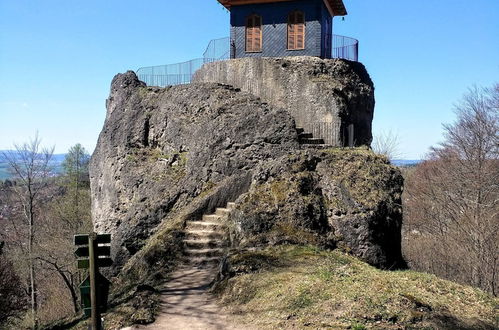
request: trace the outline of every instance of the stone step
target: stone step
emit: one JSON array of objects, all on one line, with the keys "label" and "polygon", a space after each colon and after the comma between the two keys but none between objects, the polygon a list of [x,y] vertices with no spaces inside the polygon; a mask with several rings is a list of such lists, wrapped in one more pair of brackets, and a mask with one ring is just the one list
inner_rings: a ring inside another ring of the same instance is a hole
[{"label": "stone step", "polygon": [[325,144],[324,140],[319,138],[309,138],[307,139],[302,139],[299,141],[301,145],[302,144],[309,144],[314,145],[321,144]]},{"label": "stone step", "polygon": [[203,215],[202,218],[203,221],[212,222],[217,222],[221,220],[221,215],[214,214],[210,214],[208,215]]},{"label": "stone step", "polygon": [[187,256],[196,257],[221,257],[224,253],[224,249],[222,248],[206,248],[204,249],[185,249],[184,252]]},{"label": "stone step", "polygon": [[206,230],[187,230],[186,229],[185,234],[186,239],[190,240],[199,239],[203,240],[204,239],[217,239],[222,240],[226,237],[226,233],[224,231]]},{"label": "stone step", "polygon": [[308,150],[311,149],[315,149],[319,150],[335,148],[336,146],[329,144],[300,144],[300,146],[304,149]]},{"label": "stone step", "polygon": [[184,243],[187,249],[200,249],[219,248],[226,247],[227,243],[223,240],[216,240],[208,239],[202,240],[197,239],[193,240],[184,240]]},{"label": "stone step", "polygon": [[227,205],[227,209],[232,210],[236,207],[236,203],[232,202],[228,202]]},{"label": "stone step", "polygon": [[221,223],[217,222],[199,221],[187,221],[186,225],[186,232],[192,231],[205,230],[209,230],[213,231],[222,232],[225,226]]},{"label": "stone step", "polygon": [[214,266],[219,264],[221,260],[221,257],[216,256],[218,257],[190,257],[183,259],[184,263],[189,265],[196,266],[205,266],[207,265]]},{"label": "stone step", "polygon": [[221,216],[225,216],[229,214],[231,210],[227,208],[216,208],[215,214]]},{"label": "stone step", "polygon": [[313,134],[311,133],[301,133],[298,135],[299,139],[309,139],[313,138]]}]

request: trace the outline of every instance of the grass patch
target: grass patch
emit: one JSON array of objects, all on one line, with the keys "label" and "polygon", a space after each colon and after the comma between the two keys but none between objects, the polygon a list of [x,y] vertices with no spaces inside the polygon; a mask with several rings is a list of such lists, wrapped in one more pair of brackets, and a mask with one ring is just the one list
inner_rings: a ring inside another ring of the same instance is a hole
[{"label": "grass patch", "polygon": [[[379,155],[366,148],[331,148],[323,151],[329,156],[328,161],[332,163],[332,169],[331,178],[336,181],[344,185],[353,199],[368,208],[374,208],[381,201],[388,201],[391,203],[398,203],[401,197],[401,192],[394,191],[393,188],[403,184],[396,179],[400,178],[398,169],[390,164],[388,160],[385,156]],[[334,204],[340,203],[337,201],[329,201]],[[343,205],[338,205],[340,209]]]},{"label": "grass patch", "polygon": [[309,327],[316,328],[353,328],[362,329],[380,328],[476,329],[493,329],[495,325],[495,309],[498,305],[498,300],[477,289],[440,279],[435,276],[411,271],[383,271],[370,266],[350,256],[338,251],[329,252],[306,246],[282,246],[233,256],[229,259],[231,265],[238,265],[245,260],[257,265],[258,271],[248,272],[239,272],[219,286],[216,292],[221,301],[241,322],[254,324],[255,328],[278,328],[289,329]]}]

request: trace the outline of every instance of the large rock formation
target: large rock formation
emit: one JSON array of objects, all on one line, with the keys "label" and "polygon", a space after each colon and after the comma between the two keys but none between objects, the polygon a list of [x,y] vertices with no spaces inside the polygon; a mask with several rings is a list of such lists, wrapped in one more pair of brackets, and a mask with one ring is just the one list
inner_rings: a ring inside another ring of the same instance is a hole
[{"label": "large rock formation", "polygon": [[230,216],[234,224],[233,239],[238,246],[246,247],[265,246],[285,243],[300,244],[313,244],[331,248],[340,248],[373,265],[385,268],[400,267],[404,266],[401,254],[401,233],[402,213],[401,198],[403,181],[399,171],[388,163],[386,159],[367,150],[328,149],[326,150],[313,150],[293,151],[272,161],[263,163],[254,170],[252,185],[248,193],[241,196],[236,203],[236,209]]},{"label": "large rock formation", "polygon": [[353,143],[358,146],[365,145],[370,145],[372,138],[371,126],[374,110],[374,86],[365,68],[361,63],[348,61],[340,59],[324,59],[300,56],[302,57],[270,58],[243,58],[206,64],[194,75],[194,82],[217,82],[231,85],[251,93],[276,108],[283,108],[290,112],[299,127],[303,127],[308,132],[313,133],[314,137],[323,139],[332,146],[345,146],[348,142],[348,131],[353,128]]},{"label": "large rock formation", "polygon": [[260,161],[276,157],[299,146],[293,119],[286,111],[272,109],[252,96],[229,87],[217,84],[201,84],[163,88],[149,88],[139,81],[133,72],[116,75],[113,80],[107,106],[106,120],[90,165],[93,222],[96,230],[113,234],[113,256],[119,266],[142,247],[155,228],[169,212],[184,207],[195,197],[208,191],[227,177],[240,177],[236,184],[227,188],[226,202],[230,199],[234,200],[248,185],[248,174]]},{"label": "large rock formation", "polygon": [[[146,87],[132,71],[116,76],[113,80],[107,106],[106,120],[90,165],[93,219],[96,231],[113,233],[112,253],[118,268],[142,248],[161,223],[177,212],[192,208],[192,201],[208,198],[192,213],[209,212],[215,207],[237,199],[238,205],[232,217],[232,244],[250,247],[288,242],[316,244],[327,247],[339,247],[377,266],[386,267],[400,264],[400,229],[401,221],[400,198],[402,180],[399,172],[384,159],[367,150],[305,149],[299,145],[295,119],[285,106],[272,107],[257,97],[230,86],[216,83],[202,83],[164,88]],[[271,79],[283,79],[282,85],[303,83],[309,103],[296,99],[301,108],[316,117],[322,111],[331,115],[364,118],[363,142],[369,143],[373,101],[372,85],[364,68],[352,62],[297,59],[272,59],[271,72],[277,65],[283,72]],[[356,115],[354,104],[364,106]],[[310,100],[314,92],[320,94],[314,102]],[[249,77],[254,73],[240,71],[241,75]],[[264,64],[263,75],[269,77]],[[330,72],[339,75],[332,80]]]}]

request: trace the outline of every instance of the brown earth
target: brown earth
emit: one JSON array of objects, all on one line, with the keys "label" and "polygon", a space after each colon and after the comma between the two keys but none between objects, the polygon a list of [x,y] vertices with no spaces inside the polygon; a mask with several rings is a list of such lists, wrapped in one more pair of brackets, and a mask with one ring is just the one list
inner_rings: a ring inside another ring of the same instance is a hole
[{"label": "brown earth", "polygon": [[208,330],[215,329],[247,329],[246,327],[232,323],[228,315],[216,302],[213,296],[208,292],[211,283],[217,270],[215,266],[201,267],[191,267],[186,265],[181,267],[172,275],[172,279],[161,292],[161,310],[154,323],[149,325],[124,328],[124,330],[147,329],[204,329]]},{"label": "brown earth", "polygon": [[128,330],[139,329],[245,329],[245,327],[235,324],[229,320],[229,315],[218,305],[209,290],[218,272],[218,265],[227,247],[225,219],[235,205],[229,202],[226,208],[217,208],[215,214],[204,215],[198,221],[189,221],[186,226],[184,243],[185,247],[185,258],[182,264],[174,271],[169,280],[160,291],[160,299],[159,312],[154,323],[147,325],[138,325],[124,329]]}]

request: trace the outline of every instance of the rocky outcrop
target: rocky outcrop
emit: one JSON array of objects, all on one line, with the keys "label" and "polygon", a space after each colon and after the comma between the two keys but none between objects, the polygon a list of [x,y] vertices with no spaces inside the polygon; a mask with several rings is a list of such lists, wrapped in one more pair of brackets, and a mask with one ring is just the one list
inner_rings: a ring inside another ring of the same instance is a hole
[{"label": "rocky outcrop", "polygon": [[310,244],[319,245],[329,248],[339,248],[352,254],[373,265],[383,268],[404,267],[401,251],[401,235],[402,213],[401,198],[403,181],[399,171],[388,163],[386,159],[367,150],[323,150],[309,150],[290,153],[256,168],[253,175],[253,183],[249,192],[241,196],[236,202],[236,207],[230,216],[233,223],[233,239],[236,245],[244,247],[266,246],[280,244]]},{"label": "rocky outcrop", "polygon": [[[232,245],[253,247],[286,243],[310,243],[332,248],[339,247],[377,266],[388,267],[401,264],[400,245],[400,229],[401,219],[400,198],[402,180],[399,172],[384,159],[367,150],[333,149],[307,149],[301,146],[293,112],[282,107],[291,104],[290,98],[278,106],[272,106],[260,98],[234,87],[218,83],[201,83],[163,88],[149,87],[142,83],[132,71],[116,76],[113,80],[107,106],[106,120],[90,165],[93,221],[96,231],[113,234],[112,255],[117,270],[133,256],[136,267],[129,266],[142,275],[144,266],[160,271],[155,265],[163,265],[168,250],[178,256],[186,221],[198,219],[202,215],[237,199],[237,203],[229,218]],[[270,71],[281,70],[279,76],[263,73],[269,79],[283,79],[282,85],[292,89],[303,83],[309,103],[306,108],[318,115],[321,111],[332,116],[352,118],[355,105],[362,104],[363,110],[358,114],[367,124],[362,140],[369,143],[372,114],[372,84],[362,65],[343,61],[310,59],[305,69],[301,59],[262,59],[262,65]],[[161,249],[144,247],[151,238],[165,236],[175,241]],[[159,225],[167,224],[172,219],[180,219],[171,233],[163,236]],[[247,73],[241,73],[249,78],[254,74],[249,68]],[[320,93],[315,100],[311,100],[313,93]],[[297,99],[298,105],[306,105]]]},{"label": "rocky outcrop", "polygon": [[298,147],[298,139],[293,119],[287,112],[270,108],[255,97],[228,86],[217,84],[197,84],[164,88],[151,88],[139,81],[133,72],[116,75],[113,80],[107,106],[106,120],[90,165],[93,222],[96,230],[113,234],[113,257],[118,267],[140,249],[168,213],[185,207],[195,197],[205,193],[228,177],[236,178],[218,201],[221,205],[233,200],[247,188],[249,173],[260,161],[273,158]]},{"label": "rocky outcrop", "polygon": [[332,146],[345,146],[349,141],[349,133],[352,132],[352,142],[357,146],[370,145],[372,138],[371,126],[374,109],[374,86],[365,68],[361,63],[338,59],[323,59],[312,57],[288,57],[284,58],[243,58],[206,64],[194,75],[194,82],[217,82],[231,85],[251,93],[276,108],[286,109],[294,118],[298,126],[313,134],[314,138],[320,138]]}]

